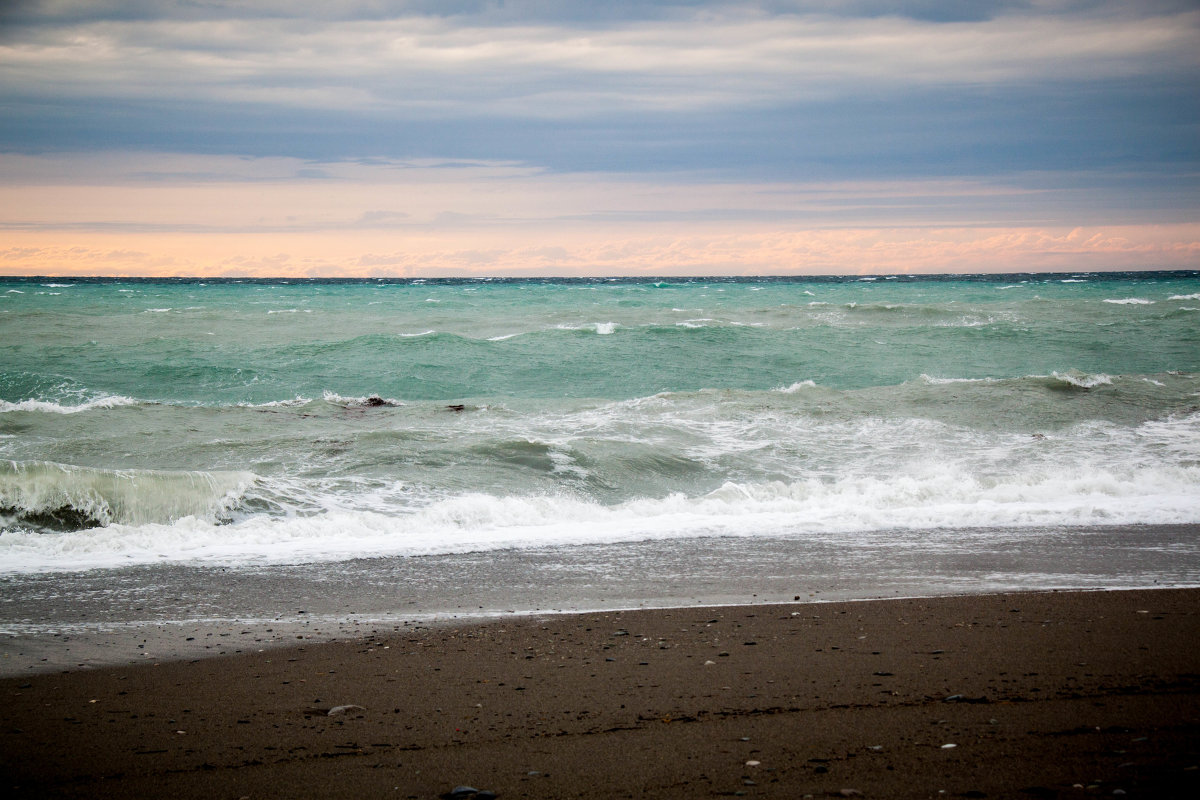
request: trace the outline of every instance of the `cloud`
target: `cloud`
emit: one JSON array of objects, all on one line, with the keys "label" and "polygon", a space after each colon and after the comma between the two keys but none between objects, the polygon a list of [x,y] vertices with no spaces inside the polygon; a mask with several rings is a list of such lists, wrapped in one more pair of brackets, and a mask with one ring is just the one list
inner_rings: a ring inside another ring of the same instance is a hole
[{"label": "cloud", "polygon": [[1017,265],[1197,266],[1193,226],[1200,218],[1200,108],[1193,102],[1200,75],[1200,9],[1186,0],[1020,0],[951,4],[926,0],[781,0],[578,3],[555,0],[380,0],[175,3],[150,0],[50,0],[3,4],[0,18],[0,226],[11,249],[4,270],[60,269],[289,271],[294,274],[475,271],[722,271],[999,268],[1002,257]]},{"label": "cloud", "polygon": [[946,22],[902,16],[766,13],[757,5],[714,5],[664,18],[627,18],[599,28],[576,19],[515,18],[501,25],[493,19],[412,13],[413,5],[400,4],[398,16],[283,14],[280,6],[247,18],[230,6],[216,6],[208,14],[77,16],[63,14],[55,25],[27,25],[1,44],[0,75],[10,94],[84,101],[105,97],[127,101],[178,98],[234,106],[267,106],[330,112],[388,113],[421,118],[473,118],[483,115],[576,118],[652,109],[660,112],[762,106],[855,94],[871,96],[913,87],[955,85],[973,86],[1048,80],[1091,81],[1197,69],[1200,11],[1178,11],[1155,16],[1065,15],[1009,12],[985,19]]},{"label": "cloud", "polygon": [[[260,159],[172,154],[115,154],[0,155],[0,228],[10,231],[91,231],[135,235],[161,233],[222,234],[277,234],[378,229],[410,233],[421,230],[465,232],[504,226],[534,237],[560,231],[640,229],[681,230],[741,227],[753,223],[799,226],[809,229],[874,226],[1112,225],[1117,223],[1186,221],[1200,217],[1200,198],[1188,195],[1189,177],[1166,176],[1148,184],[1145,176],[1123,179],[1109,173],[1034,173],[997,177],[837,180],[732,180],[702,172],[665,175],[551,172],[511,162],[451,162],[374,159],[325,163],[281,157]],[[1166,214],[1154,201],[1173,190],[1176,210]]]}]

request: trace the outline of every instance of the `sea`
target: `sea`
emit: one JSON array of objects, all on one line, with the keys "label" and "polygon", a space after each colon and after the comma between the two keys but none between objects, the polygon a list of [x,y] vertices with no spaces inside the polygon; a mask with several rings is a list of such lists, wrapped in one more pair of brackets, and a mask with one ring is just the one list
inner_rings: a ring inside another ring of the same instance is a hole
[{"label": "sea", "polygon": [[845,277],[309,280],[0,278],[0,630],[15,638],[82,627],[217,620],[385,619],[692,603],[866,597],[994,590],[1200,584],[1200,272],[1169,272]]}]

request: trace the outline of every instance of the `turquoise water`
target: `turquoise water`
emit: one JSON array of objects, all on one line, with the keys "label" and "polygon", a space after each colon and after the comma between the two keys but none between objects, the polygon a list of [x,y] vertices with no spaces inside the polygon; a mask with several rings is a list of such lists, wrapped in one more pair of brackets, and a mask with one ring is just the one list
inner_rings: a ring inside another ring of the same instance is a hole
[{"label": "turquoise water", "polygon": [[375,393],[408,401],[480,401],[501,398],[636,398],[656,393],[717,389],[768,390],[806,379],[837,390],[896,385],[925,376],[953,378],[1011,378],[1070,370],[1126,375],[1195,370],[1200,361],[1194,305],[1197,286],[1195,277],[1095,278],[1078,283],[1015,276],[999,280],[693,281],[682,283],[583,281],[564,283],[518,281],[389,283],[154,282],[4,283],[1,330],[6,346],[1,394],[8,401],[35,398],[68,403],[107,395],[197,405],[271,402],[332,392],[349,397]]},{"label": "turquoise water", "polygon": [[856,532],[906,529],[1199,522],[1200,518],[1200,272],[867,279],[280,281],[1,280],[0,298],[0,571],[34,572],[159,562],[272,563],[706,536],[837,536],[852,546]]}]

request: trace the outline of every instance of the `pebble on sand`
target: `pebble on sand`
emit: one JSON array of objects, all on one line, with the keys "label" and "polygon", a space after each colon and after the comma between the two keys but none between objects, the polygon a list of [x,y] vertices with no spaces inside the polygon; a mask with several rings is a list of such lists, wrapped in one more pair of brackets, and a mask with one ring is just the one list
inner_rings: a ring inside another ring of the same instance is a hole
[{"label": "pebble on sand", "polygon": [[348,705],[341,705],[333,707],[327,712],[327,716],[332,716],[344,714],[352,710],[365,710],[362,706],[350,704]]}]

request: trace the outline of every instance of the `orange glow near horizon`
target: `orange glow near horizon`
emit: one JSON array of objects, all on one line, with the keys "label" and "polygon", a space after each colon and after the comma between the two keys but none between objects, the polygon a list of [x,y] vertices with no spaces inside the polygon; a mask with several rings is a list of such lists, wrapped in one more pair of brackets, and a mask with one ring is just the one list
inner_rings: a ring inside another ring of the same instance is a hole
[{"label": "orange glow near horizon", "polygon": [[489,276],[708,275],[1027,272],[1129,269],[1190,269],[1200,264],[1200,224],[1080,228],[864,228],[821,230],[675,228],[669,231],[637,224],[620,230],[547,231],[517,230],[292,232],[280,233],[143,233],[88,231],[8,231],[0,256],[0,275],[35,275],[138,277],[389,277]]}]

